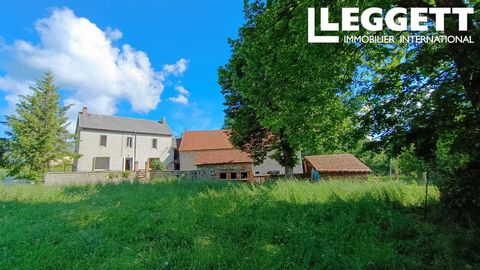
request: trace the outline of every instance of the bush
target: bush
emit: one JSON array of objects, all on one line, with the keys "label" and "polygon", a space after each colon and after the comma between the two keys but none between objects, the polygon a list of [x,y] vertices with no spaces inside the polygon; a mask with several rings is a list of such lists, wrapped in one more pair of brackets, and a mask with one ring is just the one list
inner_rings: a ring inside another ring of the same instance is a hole
[{"label": "bush", "polygon": [[152,169],[156,171],[165,171],[166,169],[166,167],[163,162],[162,162],[158,159],[154,159],[153,161],[152,159],[151,165]]},{"label": "bush", "polygon": [[120,174],[111,172],[108,174],[108,179],[112,180],[114,179],[118,179],[120,176]]},{"label": "bush", "polygon": [[131,171],[126,171],[122,172],[122,178],[125,178],[126,179],[130,177],[131,175]]}]

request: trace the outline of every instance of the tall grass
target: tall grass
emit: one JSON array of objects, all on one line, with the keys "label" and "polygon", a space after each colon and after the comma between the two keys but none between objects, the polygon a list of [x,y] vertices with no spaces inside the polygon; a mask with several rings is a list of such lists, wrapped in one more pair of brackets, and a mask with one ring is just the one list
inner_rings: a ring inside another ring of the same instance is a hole
[{"label": "tall grass", "polygon": [[[248,269],[256,268],[279,269],[362,269],[366,268],[421,269],[473,269],[479,267],[478,238],[473,230],[458,227],[449,222],[424,221],[421,214],[424,197],[424,186],[388,181],[377,183],[372,182],[334,181],[317,184],[305,182],[283,181],[265,185],[253,185],[219,182],[168,181],[149,184],[128,184],[99,186],[65,187],[31,186],[0,187],[0,268],[83,269],[95,268],[116,269]],[[429,200],[432,206],[438,201],[438,191],[433,188]]]}]

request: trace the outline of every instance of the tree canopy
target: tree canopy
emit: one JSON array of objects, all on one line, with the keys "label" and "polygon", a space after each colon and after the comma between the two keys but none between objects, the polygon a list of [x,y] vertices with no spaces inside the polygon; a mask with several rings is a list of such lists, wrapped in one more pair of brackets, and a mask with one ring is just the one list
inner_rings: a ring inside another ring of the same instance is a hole
[{"label": "tree canopy", "polygon": [[292,167],[298,162],[296,153],[304,148],[314,152],[320,149],[324,151],[335,149],[350,124],[348,116],[352,113],[348,93],[359,57],[355,54],[356,46],[334,45],[324,45],[312,46],[307,43],[307,7],[313,5],[316,1],[254,1],[245,3],[245,13],[247,21],[239,31],[239,39],[229,41],[233,51],[229,63],[219,69],[219,80],[225,100],[227,121],[225,126],[232,131],[231,139],[236,146],[251,153],[255,160],[261,162],[267,155],[271,155],[281,164],[285,166],[287,177],[292,177]]}]

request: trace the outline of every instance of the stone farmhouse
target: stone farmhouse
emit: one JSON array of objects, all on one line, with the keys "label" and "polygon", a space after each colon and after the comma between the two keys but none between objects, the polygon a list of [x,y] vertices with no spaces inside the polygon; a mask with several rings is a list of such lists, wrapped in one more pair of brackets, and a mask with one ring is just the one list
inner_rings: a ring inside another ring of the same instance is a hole
[{"label": "stone farmhouse", "polygon": [[145,169],[153,160],[157,159],[162,162],[170,169],[174,169],[174,151],[176,143],[171,131],[166,122],[165,117],[160,121],[156,121],[110,116],[89,113],[85,106],[79,114],[76,127],[76,137],[78,142],[75,149],[76,153],[80,154],[80,158],[74,161],[73,168],[73,172],[102,171],[136,171],[140,169]]}]

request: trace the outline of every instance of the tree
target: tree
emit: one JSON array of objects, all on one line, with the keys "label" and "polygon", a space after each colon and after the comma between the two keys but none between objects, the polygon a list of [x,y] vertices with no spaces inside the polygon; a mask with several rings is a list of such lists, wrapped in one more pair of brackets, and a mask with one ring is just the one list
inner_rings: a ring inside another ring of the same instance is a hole
[{"label": "tree", "polygon": [[68,153],[67,140],[71,137],[66,128],[68,123],[66,113],[70,106],[61,106],[58,88],[54,83],[54,74],[50,71],[45,73],[42,79],[36,81],[35,85],[31,86],[32,94],[25,96],[20,96],[20,100],[16,107],[16,114],[7,117],[7,125],[9,129],[6,134],[10,136],[10,152],[7,154],[10,161],[10,174],[25,174],[31,177],[38,177],[40,173],[46,172],[51,161],[61,159]]},{"label": "tree", "polygon": [[285,167],[286,177],[293,177],[293,168],[298,162],[297,152],[304,148],[312,152],[335,150],[350,124],[348,117],[352,112],[348,99],[349,87],[355,72],[357,58],[354,45],[311,44],[307,43],[307,8],[317,5],[316,1],[290,0],[292,1],[245,1],[245,14],[247,21],[240,29],[238,40],[230,40],[232,55],[228,63],[219,69],[219,80],[225,100],[226,110],[226,119],[225,126],[231,130],[231,141],[237,147],[250,153],[257,162],[262,162],[268,154]]},{"label": "tree", "polygon": [[[433,36],[446,35],[457,36],[470,35],[476,44],[462,43],[447,44],[443,43],[419,43],[366,46],[362,48],[364,63],[361,67],[363,78],[370,78],[362,82],[365,103],[363,107],[369,109],[363,116],[361,129],[375,135],[379,146],[393,155],[399,154],[413,144],[416,155],[428,162],[436,172],[445,172],[439,185],[443,204],[449,208],[473,217],[480,211],[480,106],[479,102],[480,88],[480,30],[477,14],[468,18],[469,32],[458,32],[458,16],[447,16],[445,23],[445,32],[429,31],[420,34]],[[435,2],[437,7],[464,7],[469,3],[462,0],[440,0]],[[399,6],[408,7],[431,6],[432,1],[402,0],[394,3]],[[419,35],[415,32],[403,33],[393,33],[387,30],[379,34],[399,35]],[[429,23],[435,23],[435,17],[431,17]],[[448,172],[444,168],[448,164]]]},{"label": "tree", "polygon": [[7,160],[6,153],[8,153],[8,140],[5,138],[0,138],[0,168],[4,168],[6,167],[8,163]]}]

